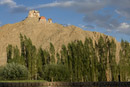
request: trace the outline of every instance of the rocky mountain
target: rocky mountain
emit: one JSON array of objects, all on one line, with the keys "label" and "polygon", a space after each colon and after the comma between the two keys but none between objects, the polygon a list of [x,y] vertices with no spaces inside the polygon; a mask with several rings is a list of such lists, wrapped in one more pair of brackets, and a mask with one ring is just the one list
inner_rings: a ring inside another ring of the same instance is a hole
[{"label": "rocky mountain", "polygon": [[64,26],[60,24],[54,23],[45,23],[39,22],[39,17],[27,17],[26,19],[20,22],[13,24],[7,24],[1,27],[0,28],[0,65],[2,65],[6,64],[7,59],[6,56],[6,46],[7,48],[8,44],[12,44],[13,46],[18,45],[19,49],[20,47],[20,41],[19,36],[20,38],[20,32],[23,35],[25,35],[31,39],[33,44],[38,48],[39,47],[41,47],[45,49],[48,49],[50,42],[55,46],[56,51],[60,51],[60,49],[63,44],[67,45],[69,42],[77,40],[81,40],[84,41],[86,37],[91,38],[93,41],[93,43],[97,43],[98,40],[101,35],[107,42],[108,38],[109,40],[114,39],[116,43],[117,48],[116,53],[116,58],[117,62],[119,61],[119,57],[120,43],[115,40],[115,38],[103,34],[98,32],[94,32],[86,31],[78,27],[72,25],[70,26]]}]

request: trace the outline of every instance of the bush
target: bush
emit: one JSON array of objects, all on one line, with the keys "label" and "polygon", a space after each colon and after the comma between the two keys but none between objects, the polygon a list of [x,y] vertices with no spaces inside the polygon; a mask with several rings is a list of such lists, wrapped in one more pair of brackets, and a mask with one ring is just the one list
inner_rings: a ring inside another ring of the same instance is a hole
[{"label": "bush", "polygon": [[10,63],[8,64],[2,69],[1,74],[3,80],[23,80],[28,79],[28,74],[29,76],[27,68],[25,66],[18,64],[14,63]]},{"label": "bush", "polygon": [[70,78],[69,74],[70,75],[68,70],[66,66],[62,65],[54,64],[50,64],[52,65],[46,65],[44,69],[44,79],[48,81],[51,81],[53,77],[53,81],[69,81],[70,80],[69,76]]},{"label": "bush", "polygon": [[0,66],[0,80],[2,80],[2,76],[3,66]]}]

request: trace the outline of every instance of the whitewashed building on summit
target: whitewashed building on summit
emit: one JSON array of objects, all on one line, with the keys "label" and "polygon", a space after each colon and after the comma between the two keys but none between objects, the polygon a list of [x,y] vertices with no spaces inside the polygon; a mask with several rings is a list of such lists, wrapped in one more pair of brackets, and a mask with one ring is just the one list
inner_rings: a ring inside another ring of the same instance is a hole
[{"label": "whitewashed building on summit", "polygon": [[42,16],[40,16],[40,12],[36,10],[30,10],[28,16],[28,18],[33,18],[34,17],[39,18],[39,22],[42,23],[46,23],[50,24],[53,23],[51,18],[49,18],[47,22],[46,17]]}]

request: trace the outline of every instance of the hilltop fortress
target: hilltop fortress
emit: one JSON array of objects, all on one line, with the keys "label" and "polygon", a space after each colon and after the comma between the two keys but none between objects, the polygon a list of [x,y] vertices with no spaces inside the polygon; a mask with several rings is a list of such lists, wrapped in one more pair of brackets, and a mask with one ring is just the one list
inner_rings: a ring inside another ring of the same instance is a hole
[{"label": "hilltop fortress", "polygon": [[43,24],[50,23],[48,24],[52,23],[52,19],[50,17],[47,22],[46,18],[44,16],[40,16],[40,15],[39,11],[34,10],[30,10],[28,16],[28,18],[39,18],[39,23],[45,23]]}]

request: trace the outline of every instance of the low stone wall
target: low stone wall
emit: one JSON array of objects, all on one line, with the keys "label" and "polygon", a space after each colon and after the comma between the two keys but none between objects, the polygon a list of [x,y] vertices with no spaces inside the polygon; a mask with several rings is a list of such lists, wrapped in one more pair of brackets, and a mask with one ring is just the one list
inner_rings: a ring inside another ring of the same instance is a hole
[{"label": "low stone wall", "polygon": [[0,82],[0,87],[130,87],[130,82],[43,82],[45,83],[39,82],[23,82],[17,83],[19,82],[16,83],[12,82],[14,83],[7,82],[3,83],[5,82]]}]

